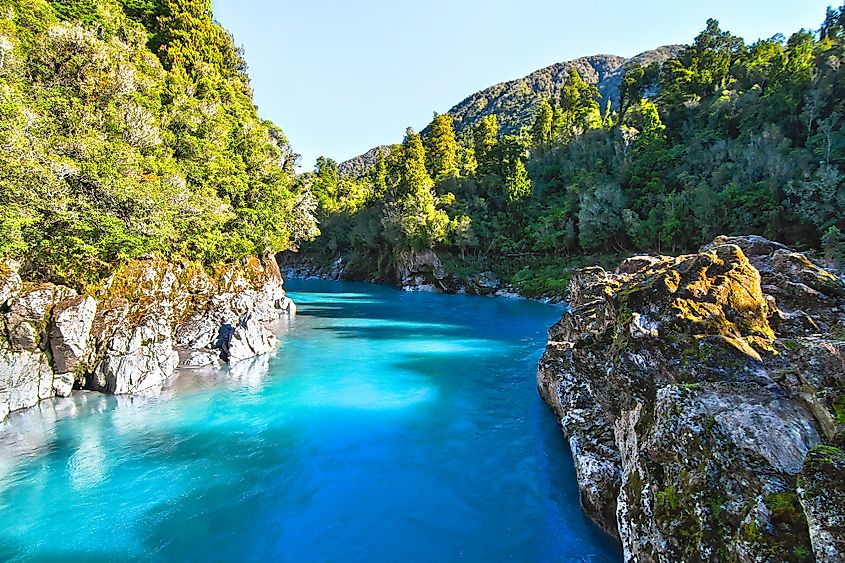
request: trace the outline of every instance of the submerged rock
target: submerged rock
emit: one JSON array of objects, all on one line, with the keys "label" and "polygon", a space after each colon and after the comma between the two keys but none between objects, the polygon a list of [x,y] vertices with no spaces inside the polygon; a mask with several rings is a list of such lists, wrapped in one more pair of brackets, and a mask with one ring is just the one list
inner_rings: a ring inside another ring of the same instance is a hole
[{"label": "submerged rock", "polygon": [[604,530],[620,538],[627,561],[719,560],[776,561],[842,560],[845,555],[836,523],[845,515],[845,502],[817,503],[812,484],[826,474],[807,461],[845,430],[841,404],[845,398],[845,343],[841,338],[845,320],[843,283],[799,253],[761,237],[721,237],[696,254],[677,257],[637,257],[624,261],[614,273],[591,267],[575,273],[569,287],[570,310],[548,331],[550,340],[537,372],[539,392],[559,418],[572,450],[583,508]]},{"label": "submerged rock", "polygon": [[51,284],[26,284],[12,268],[0,264],[0,362],[0,421],[11,411],[35,405],[41,399],[68,395],[74,386],[115,394],[135,394],[160,387],[184,358],[183,365],[194,367],[215,364],[221,356],[233,362],[269,352],[276,347],[276,338],[263,324],[297,312],[294,304],[284,293],[281,274],[274,258],[268,256],[263,262],[253,258],[243,264],[221,267],[210,274],[197,264],[153,259],[132,261],[118,271],[93,295],[79,295],[72,289]]}]

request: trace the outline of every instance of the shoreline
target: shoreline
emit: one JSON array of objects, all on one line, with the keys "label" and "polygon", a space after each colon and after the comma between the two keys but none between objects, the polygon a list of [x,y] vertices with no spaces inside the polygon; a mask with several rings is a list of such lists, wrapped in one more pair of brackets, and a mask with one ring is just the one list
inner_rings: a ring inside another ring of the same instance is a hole
[{"label": "shoreline", "polygon": [[482,297],[498,297],[506,299],[519,299],[538,302],[550,305],[557,305],[568,307],[565,299],[561,297],[546,296],[542,297],[531,297],[521,294],[510,286],[488,293],[469,293],[464,289],[456,291],[445,291],[438,288],[433,284],[426,284],[422,286],[406,286],[381,281],[365,280],[355,280],[345,279],[327,274],[301,273],[296,271],[304,268],[285,266],[280,268],[286,279],[311,280],[364,283],[391,287],[406,292],[421,292],[440,293],[446,295],[468,295]]}]

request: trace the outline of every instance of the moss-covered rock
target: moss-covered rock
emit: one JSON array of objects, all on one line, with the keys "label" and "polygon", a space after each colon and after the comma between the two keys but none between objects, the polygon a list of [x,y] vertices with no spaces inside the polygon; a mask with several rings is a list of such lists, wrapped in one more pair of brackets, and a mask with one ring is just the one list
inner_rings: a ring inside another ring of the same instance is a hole
[{"label": "moss-covered rock", "polygon": [[808,455],[798,480],[800,500],[805,512],[813,549],[818,561],[829,562],[842,561],[845,542],[845,452],[838,447],[821,445],[813,449]]},{"label": "moss-covered rock", "polygon": [[845,344],[827,329],[838,325],[845,310],[841,282],[800,254],[762,237],[721,237],[696,254],[677,257],[634,257],[622,263],[615,273],[592,267],[573,274],[569,292],[571,308],[549,332],[550,342],[539,366],[538,383],[541,395],[560,417],[575,460],[584,509],[601,527],[620,537],[627,559],[641,561],[813,561],[812,529],[796,491],[796,476],[807,472],[808,451],[841,435],[840,398],[845,388]]}]

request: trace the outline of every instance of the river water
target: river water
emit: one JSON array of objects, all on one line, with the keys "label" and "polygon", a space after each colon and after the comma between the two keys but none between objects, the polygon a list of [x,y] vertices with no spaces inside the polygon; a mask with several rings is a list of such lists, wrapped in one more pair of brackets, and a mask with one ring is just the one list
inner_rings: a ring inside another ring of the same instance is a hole
[{"label": "river water", "polygon": [[401,292],[387,287],[348,283],[290,280],[288,290],[301,309],[298,318],[277,325],[282,341],[277,353],[220,373],[182,373],[160,394],[129,399],[84,393],[12,415],[0,428],[0,560],[66,560],[493,561],[620,561],[617,547],[581,514],[570,456],[554,418],[535,393],[535,368],[546,341],[546,328],[560,316],[560,308],[531,301]]}]

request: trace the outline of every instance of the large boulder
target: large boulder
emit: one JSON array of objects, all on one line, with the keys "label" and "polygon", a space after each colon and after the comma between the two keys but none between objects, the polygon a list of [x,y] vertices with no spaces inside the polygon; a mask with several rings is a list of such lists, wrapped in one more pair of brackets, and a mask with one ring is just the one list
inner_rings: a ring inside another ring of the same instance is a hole
[{"label": "large boulder", "polygon": [[438,255],[432,250],[427,249],[419,251],[410,250],[401,252],[397,257],[397,284],[405,290],[444,290],[449,275]]},{"label": "large boulder", "polygon": [[140,311],[126,301],[116,301],[103,308],[102,314],[96,327],[96,350],[97,358],[93,363],[93,369],[86,380],[89,389],[114,394],[128,394],[137,393],[161,386],[177,367],[179,357],[172,338],[172,313],[167,302],[157,302]]},{"label": "large boulder", "polygon": [[9,299],[6,303],[8,311],[5,315],[5,326],[12,348],[17,351],[42,349],[46,350],[48,342],[47,330],[53,307],[62,300],[71,298],[76,296],[76,292],[70,288],[48,284],[24,284],[16,296]]},{"label": "large boulder", "polygon": [[[228,268],[217,272],[217,280],[199,284],[192,281],[193,286],[207,288],[200,291],[193,291],[189,297],[184,297],[176,304],[182,319],[175,325],[175,338],[177,347],[183,350],[203,351],[225,357],[236,357],[240,359],[266,353],[268,341],[275,348],[275,340],[268,337],[273,335],[262,326],[283,316],[296,315],[296,305],[285,295],[281,273],[275,259],[268,257],[262,262],[250,261],[244,269]],[[229,353],[230,341],[235,332],[244,339],[245,349],[235,345],[236,352],[234,356]],[[185,357],[199,361],[200,356],[189,354]],[[244,332],[245,319],[249,319],[249,330]],[[191,303],[190,308],[178,303]]]},{"label": "large boulder", "polygon": [[10,412],[33,406],[42,400],[59,395],[65,396],[69,391],[66,378],[54,376],[50,360],[51,351],[49,330],[50,320],[59,302],[76,297],[76,292],[70,288],[49,284],[23,284],[15,272],[5,269],[0,275],[0,292],[5,299],[0,305],[5,311],[0,317],[0,421]]},{"label": "large boulder", "polygon": [[76,374],[85,361],[89,352],[89,338],[97,308],[97,301],[88,295],[70,298],[60,302],[54,307],[50,327],[50,344],[56,394],[60,396],[69,396],[76,378]]},{"label": "large boulder", "polygon": [[[575,462],[583,508],[603,529],[620,538],[627,561],[732,560],[812,560],[813,550],[822,559],[805,510],[811,501],[799,499],[798,476],[807,472],[808,453],[842,433],[841,394],[845,384],[841,330],[845,310],[839,281],[803,255],[761,237],[721,237],[695,254],[677,257],[637,257],[624,261],[614,273],[593,267],[575,273],[569,285],[569,311],[549,330],[550,340],[537,372],[540,395],[559,417]],[[787,322],[800,311],[812,311],[811,323]],[[793,288],[805,288],[798,309]],[[845,509],[841,504],[831,512],[841,515]],[[830,514],[816,520],[830,523]]]},{"label": "large boulder", "polygon": [[40,400],[50,398],[53,388],[53,374],[46,354],[39,350],[28,350],[18,351],[11,349],[7,342],[0,341],[0,420],[4,419],[10,412],[36,405]]},{"label": "large boulder", "polygon": [[226,328],[222,348],[226,359],[231,363],[237,362],[270,352],[275,349],[278,340],[268,329],[249,313],[245,313],[235,326]]}]

